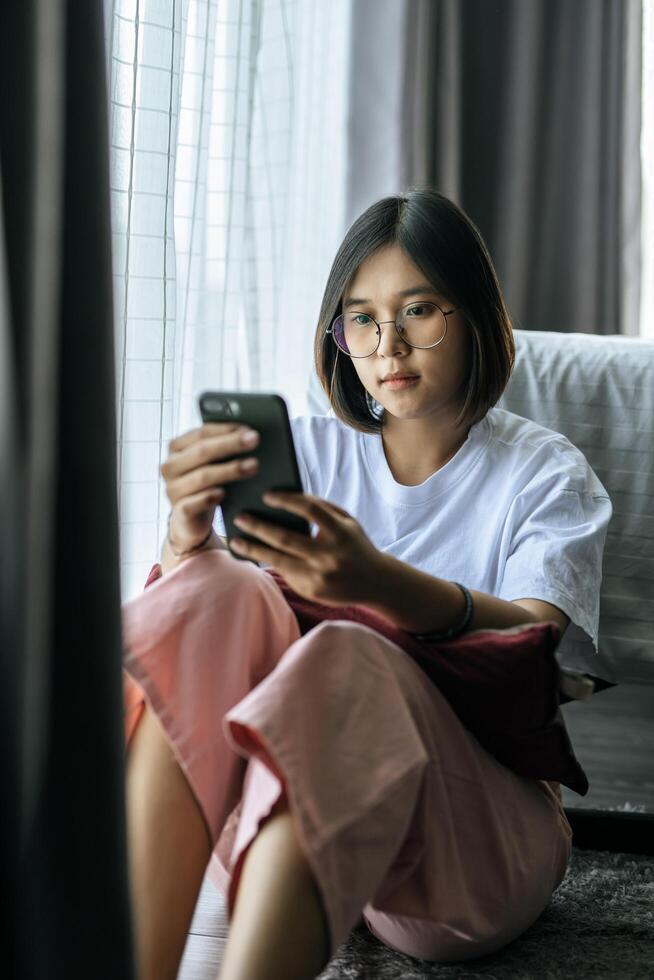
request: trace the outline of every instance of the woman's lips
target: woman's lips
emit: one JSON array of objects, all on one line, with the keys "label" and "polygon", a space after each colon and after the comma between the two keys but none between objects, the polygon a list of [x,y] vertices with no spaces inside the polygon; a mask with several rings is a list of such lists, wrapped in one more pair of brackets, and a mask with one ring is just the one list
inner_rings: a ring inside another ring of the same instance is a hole
[{"label": "woman's lips", "polygon": [[391,379],[381,382],[385,387],[392,390],[397,390],[413,386],[419,381],[419,375],[395,379]]}]

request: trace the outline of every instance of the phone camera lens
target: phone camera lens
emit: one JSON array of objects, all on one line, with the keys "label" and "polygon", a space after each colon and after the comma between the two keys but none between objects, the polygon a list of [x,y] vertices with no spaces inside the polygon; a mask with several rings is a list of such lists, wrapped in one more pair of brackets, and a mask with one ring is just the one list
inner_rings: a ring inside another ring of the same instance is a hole
[{"label": "phone camera lens", "polygon": [[219,413],[225,410],[229,415],[229,407],[222,399],[218,398],[211,398],[208,403],[208,410],[211,412],[215,412]]},{"label": "phone camera lens", "polygon": [[240,407],[238,402],[234,400],[231,400],[226,403],[228,412],[232,415],[236,416],[240,415]]}]

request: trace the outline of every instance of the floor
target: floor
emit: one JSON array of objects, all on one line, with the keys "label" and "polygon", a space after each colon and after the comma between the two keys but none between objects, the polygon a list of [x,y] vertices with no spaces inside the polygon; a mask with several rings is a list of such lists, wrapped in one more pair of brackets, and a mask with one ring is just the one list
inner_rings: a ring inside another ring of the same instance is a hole
[{"label": "floor", "polygon": [[177,980],[216,980],[227,939],[228,925],[223,897],[208,879],[205,879],[196,907]]},{"label": "floor", "polygon": [[589,779],[590,789],[586,797],[581,797],[563,786],[563,802],[566,807],[631,810],[654,813],[654,685],[619,685],[597,693],[589,702],[571,702],[562,709],[576,754]]}]

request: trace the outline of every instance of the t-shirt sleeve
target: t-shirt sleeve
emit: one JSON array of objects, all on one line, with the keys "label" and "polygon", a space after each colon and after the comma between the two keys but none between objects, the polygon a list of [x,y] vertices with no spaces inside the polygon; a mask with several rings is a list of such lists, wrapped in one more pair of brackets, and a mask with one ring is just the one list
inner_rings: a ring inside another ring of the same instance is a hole
[{"label": "t-shirt sleeve", "polygon": [[612,509],[609,495],[561,486],[562,480],[555,477],[544,485],[519,494],[514,501],[510,542],[498,596],[508,601],[523,598],[534,598],[553,603],[569,617],[570,622],[564,634],[566,649],[573,653],[575,649],[587,649],[590,642],[597,654],[603,552]]},{"label": "t-shirt sleeve", "polygon": [[307,443],[308,435],[306,423],[304,416],[297,416],[289,419],[290,423],[296,455],[303,491],[308,494],[316,493],[312,488],[312,482],[307,460]]}]

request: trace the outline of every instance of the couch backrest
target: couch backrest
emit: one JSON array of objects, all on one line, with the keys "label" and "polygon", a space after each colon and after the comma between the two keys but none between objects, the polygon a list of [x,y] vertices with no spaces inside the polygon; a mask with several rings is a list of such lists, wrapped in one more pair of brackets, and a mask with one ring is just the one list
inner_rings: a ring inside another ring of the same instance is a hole
[{"label": "couch backrest", "polygon": [[515,330],[516,364],[499,406],[561,433],[582,451],[607,491],[614,507],[604,552],[598,645],[600,655],[587,663],[588,672],[613,682],[640,682],[654,684],[654,342],[617,335],[599,336],[589,334]]}]

